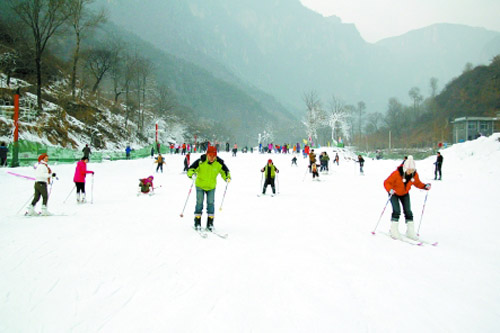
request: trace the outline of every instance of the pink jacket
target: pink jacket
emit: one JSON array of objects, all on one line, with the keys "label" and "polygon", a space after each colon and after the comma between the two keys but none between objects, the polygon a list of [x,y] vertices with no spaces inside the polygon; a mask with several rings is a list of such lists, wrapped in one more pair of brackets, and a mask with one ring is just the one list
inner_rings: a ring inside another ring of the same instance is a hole
[{"label": "pink jacket", "polygon": [[91,173],[93,174],[95,172],[91,171],[87,171],[87,167],[86,163],[82,160],[81,160],[79,161],[78,161],[74,177],[74,182],[84,183],[85,181],[86,174]]}]

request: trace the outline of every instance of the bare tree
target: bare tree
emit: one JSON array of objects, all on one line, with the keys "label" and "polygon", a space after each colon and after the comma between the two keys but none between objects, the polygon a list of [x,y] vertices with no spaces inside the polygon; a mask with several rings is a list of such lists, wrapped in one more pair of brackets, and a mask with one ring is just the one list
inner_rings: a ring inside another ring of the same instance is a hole
[{"label": "bare tree", "polygon": [[361,143],[362,129],[362,121],[363,113],[364,115],[366,109],[366,105],[365,102],[361,101],[359,101],[357,105],[358,121],[358,127],[359,143]]},{"label": "bare tree", "polygon": [[411,88],[408,94],[413,101],[413,107],[414,115],[411,120],[416,122],[416,120],[420,114],[420,104],[423,100],[423,96],[420,94],[420,90],[418,87],[415,87]]},{"label": "bare tree", "polygon": [[438,79],[432,76],[429,82],[431,93],[431,98],[435,99],[434,98],[436,97],[438,88]]},{"label": "bare tree", "polygon": [[104,45],[100,45],[93,49],[89,49],[88,53],[86,65],[88,69],[94,78],[95,82],[92,88],[92,93],[96,93],[98,89],[100,83],[110,68],[113,60],[114,59],[113,50]]},{"label": "bare tree", "polygon": [[34,47],[34,56],[37,80],[37,106],[42,111],[42,56],[50,39],[63,24],[68,20],[69,13],[66,6],[66,0],[8,0],[11,7],[20,19],[22,23],[26,25],[32,32]]},{"label": "bare tree", "polygon": [[304,101],[306,105],[307,112],[303,123],[306,127],[307,131],[307,134],[309,138],[317,139],[317,130],[321,127],[323,119],[325,119],[324,112],[322,109],[322,104],[320,100],[315,91],[311,91],[311,92],[304,94]]},{"label": "bare tree", "polygon": [[80,44],[84,33],[88,30],[94,28],[106,20],[106,16],[104,10],[96,14],[91,13],[88,7],[96,0],[68,0],[68,7],[70,15],[69,20],[75,35],[75,41],[76,43],[73,55],[73,63],[71,75],[71,81],[70,86],[73,99],[75,97],[76,77],[76,72],[80,54]]},{"label": "bare tree", "polygon": [[332,142],[337,142],[335,138],[336,138],[336,131],[335,133],[336,128],[340,128],[345,129],[346,127],[346,121],[347,117],[345,105],[344,101],[332,95],[332,99],[329,103],[329,108],[327,116],[328,125],[331,129],[331,136]]}]

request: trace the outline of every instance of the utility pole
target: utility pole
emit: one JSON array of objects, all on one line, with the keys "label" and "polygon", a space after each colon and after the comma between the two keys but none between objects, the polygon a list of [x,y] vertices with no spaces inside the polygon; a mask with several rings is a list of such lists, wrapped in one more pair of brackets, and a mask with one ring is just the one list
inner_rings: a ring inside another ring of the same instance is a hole
[{"label": "utility pole", "polygon": [[19,117],[19,87],[14,95],[14,127],[15,125],[14,134],[13,151],[11,163],[11,167],[18,167],[19,165],[19,157],[18,159],[19,151],[19,145],[18,141],[19,135],[19,121],[18,123]]}]

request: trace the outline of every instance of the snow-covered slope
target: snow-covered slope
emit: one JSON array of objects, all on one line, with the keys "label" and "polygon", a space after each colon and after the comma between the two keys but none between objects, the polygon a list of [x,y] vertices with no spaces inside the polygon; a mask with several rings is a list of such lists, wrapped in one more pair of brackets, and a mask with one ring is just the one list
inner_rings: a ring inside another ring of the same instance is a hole
[{"label": "snow-covered slope", "polygon": [[[183,158],[177,155],[167,155],[167,168],[163,174],[155,174],[153,159],[97,163],[89,163],[89,169],[96,172],[94,180],[88,178],[87,191],[94,204],[77,205],[73,195],[64,203],[73,186],[74,165],[52,165],[59,178],[53,186],[49,205],[50,211],[68,216],[26,218],[15,213],[31,198],[33,183],[6,173],[30,174],[30,168],[2,169],[0,176],[2,191],[0,197],[0,332],[325,332],[497,332],[500,328],[500,257],[497,195],[499,186],[500,143],[497,135],[453,146],[443,151],[443,181],[433,181],[433,157],[416,162],[422,181],[433,183],[429,193],[415,188],[411,192],[413,213],[423,239],[439,241],[439,245],[418,247],[390,239],[382,234],[371,234],[388,198],[381,183],[401,161],[366,161],[365,176],[360,176],[358,164],[341,158],[340,166],[330,165],[330,173],[321,175],[318,183],[306,171],[306,160],[299,157],[299,167],[291,167],[291,155],[267,154],[240,154],[235,158],[225,153],[219,154],[230,168],[233,181],[228,185],[223,207],[219,209],[226,186],[220,178],[216,194],[216,228],[230,237],[225,240],[211,235],[204,240],[192,230],[193,195],[189,198],[184,218],[180,217],[191,183],[181,171]],[[261,169],[271,157],[279,169],[279,195],[260,197]],[[156,186],[162,185],[154,196],[136,196],[138,178],[154,174]],[[388,231],[391,207],[388,207],[377,230]],[[422,208],[428,193],[423,219]]]}]

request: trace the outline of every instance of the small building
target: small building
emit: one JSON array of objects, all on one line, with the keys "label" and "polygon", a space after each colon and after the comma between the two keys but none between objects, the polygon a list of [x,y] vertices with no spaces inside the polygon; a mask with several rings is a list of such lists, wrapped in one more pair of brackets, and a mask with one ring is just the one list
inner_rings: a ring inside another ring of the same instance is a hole
[{"label": "small building", "polygon": [[452,139],[454,143],[464,142],[469,140],[473,140],[481,136],[489,136],[495,132],[495,122],[498,121],[498,118],[488,117],[460,117],[462,118],[457,118],[451,122],[453,125]]}]

